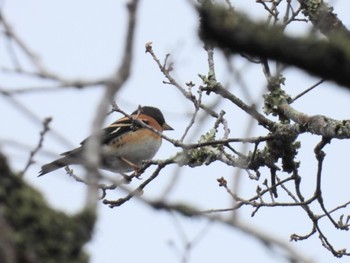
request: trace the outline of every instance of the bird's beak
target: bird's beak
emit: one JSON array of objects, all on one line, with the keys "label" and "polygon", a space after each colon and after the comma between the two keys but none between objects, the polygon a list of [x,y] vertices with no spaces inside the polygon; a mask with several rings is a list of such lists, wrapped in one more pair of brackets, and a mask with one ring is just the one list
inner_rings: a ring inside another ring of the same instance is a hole
[{"label": "bird's beak", "polygon": [[163,130],[174,130],[171,126],[166,123],[165,122],[162,126]]}]

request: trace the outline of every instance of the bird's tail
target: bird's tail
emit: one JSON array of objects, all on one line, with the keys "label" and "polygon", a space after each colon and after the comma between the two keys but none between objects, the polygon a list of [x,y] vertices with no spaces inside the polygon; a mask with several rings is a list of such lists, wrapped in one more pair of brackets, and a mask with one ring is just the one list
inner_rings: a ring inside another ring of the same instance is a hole
[{"label": "bird's tail", "polygon": [[78,147],[78,148],[62,153],[61,155],[65,156],[50,163],[46,164],[41,167],[41,171],[39,173],[38,177],[55,170],[66,166],[72,164],[78,164],[81,155],[82,149],[82,147]]},{"label": "bird's tail", "polygon": [[49,163],[42,166],[38,176],[41,176],[47,173],[51,172],[55,170],[66,166],[72,164],[76,163],[76,159],[69,156],[66,156]]}]

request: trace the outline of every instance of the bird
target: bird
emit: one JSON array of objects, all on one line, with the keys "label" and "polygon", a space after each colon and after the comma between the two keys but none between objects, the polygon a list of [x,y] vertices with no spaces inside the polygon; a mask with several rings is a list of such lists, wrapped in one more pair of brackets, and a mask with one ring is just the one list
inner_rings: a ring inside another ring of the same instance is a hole
[{"label": "bird", "polygon": [[[114,122],[102,130],[100,141],[101,145],[101,151],[100,164],[99,168],[122,174],[133,171],[137,171],[141,166],[143,161],[152,159],[159,149],[162,142],[161,135],[139,123],[142,122],[159,132],[166,130],[174,130],[171,126],[167,124],[162,113],[158,108],[149,106],[143,106],[134,111],[130,116],[123,117]],[[83,140],[78,148],[62,153],[62,157],[42,166],[38,176],[41,176],[68,165],[75,164],[84,164],[84,151],[88,142],[91,138],[91,136]]]}]

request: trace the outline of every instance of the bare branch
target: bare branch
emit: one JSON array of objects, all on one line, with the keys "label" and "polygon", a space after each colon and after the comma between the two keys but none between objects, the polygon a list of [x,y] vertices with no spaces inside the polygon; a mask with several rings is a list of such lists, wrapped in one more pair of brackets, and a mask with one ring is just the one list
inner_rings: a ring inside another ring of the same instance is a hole
[{"label": "bare branch", "polygon": [[91,139],[87,142],[85,154],[86,159],[85,166],[87,170],[87,179],[86,179],[90,186],[88,190],[87,197],[86,206],[91,208],[92,210],[96,210],[98,173],[98,166],[100,162],[99,158],[100,148],[99,140],[100,134],[100,129],[107,114],[109,105],[112,103],[114,96],[121,88],[130,75],[132,59],[132,50],[133,46],[136,22],[136,14],[139,1],[137,0],[132,0],[127,4],[128,12],[127,36],[125,40],[124,49],[124,55],[120,65],[115,75],[111,78],[106,87],[105,93],[98,106],[95,117],[92,123],[92,132]]},{"label": "bare branch", "polygon": [[53,118],[49,117],[43,120],[43,129],[40,133],[40,136],[39,141],[37,145],[30,153],[29,159],[28,159],[27,163],[24,168],[20,173],[21,176],[23,176],[30,166],[35,162],[34,159],[35,154],[40,150],[43,144],[45,134],[49,131],[49,124]]}]

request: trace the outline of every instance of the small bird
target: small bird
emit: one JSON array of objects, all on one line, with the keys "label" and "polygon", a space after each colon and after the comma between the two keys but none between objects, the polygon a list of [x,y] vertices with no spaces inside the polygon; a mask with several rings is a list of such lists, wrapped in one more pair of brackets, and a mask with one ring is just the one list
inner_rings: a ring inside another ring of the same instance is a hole
[{"label": "small bird", "polygon": [[[143,106],[136,110],[131,114],[131,118],[127,117],[121,118],[102,130],[101,141],[101,161],[100,168],[121,174],[139,169],[142,161],[152,159],[160,147],[162,140],[161,136],[150,129],[144,127],[135,120],[139,120],[160,132],[164,130],[173,130],[173,128],[166,123],[163,115],[158,108],[147,106]],[[86,143],[90,138],[90,136],[81,142],[81,146],[73,150],[62,153],[63,157],[42,166],[38,176],[41,176],[45,174],[68,165],[75,164],[83,164],[84,160],[83,156]]]}]

